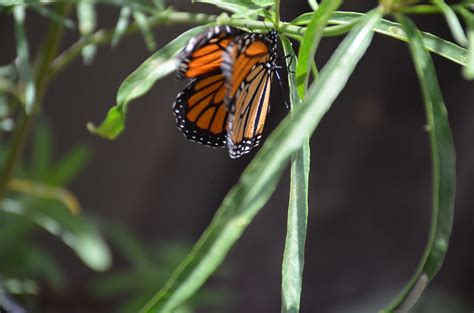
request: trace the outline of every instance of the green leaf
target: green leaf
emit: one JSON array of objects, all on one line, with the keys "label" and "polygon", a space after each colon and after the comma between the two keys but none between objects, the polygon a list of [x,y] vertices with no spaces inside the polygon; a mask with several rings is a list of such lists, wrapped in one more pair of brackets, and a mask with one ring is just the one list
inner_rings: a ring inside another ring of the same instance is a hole
[{"label": "green leaf", "polygon": [[113,47],[117,45],[123,36],[124,35],[129,23],[129,18],[132,10],[131,7],[126,6],[128,7],[123,7],[120,12],[120,15],[115,28],[111,44]]},{"label": "green leaf", "polygon": [[38,127],[35,129],[34,136],[32,144],[31,157],[31,177],[35,180],[43,180],[47,175],[49,170],[49,166],[52,160],[52,154],[53,148],[52,135],[53,137],[52,131],[45,122],[40,122]]},{"label": "green leaf", "polygon": [[140,312],[144,313],[158,312],[163,313],[171,312],[197,291],[222,262],[229,251],[255,216],[265,204],[275,189],[280,177],[292,154],[299,149],[318,124],[344,86],[359,60],[365,52],[371,40],[373,33],[371,29],[381,16],[381,12],[377,10],[366,16],[343,41],[321,73],[320,79],[309,89],[308,96],[303,104],[294,110],[294,114],[285,118],[271,135],[241,176],[239,181],[231,190],[225,198],[210,224],[189,254],[170,278],[166,284],[149,302]]},{"label": "green leaf", "polygon": [[448,6],[444,0],[433,0],[431,1],[440,8],[444,15],[448,25],[455,40],[460,44],[464,46],[467,46],[468,41],[458,18],[454,12],[449,5]]},{"label": "green leaf", "polygon": [[87,123],[87,128],[90,132],[98,135],[102,137],[110,140],[114,139],[121,134],[125,127],[126,112],[122,111],[127,108],[125,106],[114,106],[110,108],[103,122],[97,127],[91,122]]},{"label": "green leaf", "polygon": [[137,24],[140,29],[143,36],[145,40],[146,45],[149,51],[157,50],[156,49],[156,45],[157,47],[151,28],[147,19],[146,15],[141,12],[138,11],[134,11],[133,16]]},{"label": "green leaf", "polygon": [[[306,237],[308,210],[308,185],[310,166],[310,151],[309,138],[307,138],[300,149],[292,155],[291,166],[291,177],[286,239],[282,267],[282,313],[295,313],[299,312],[302,285],[304,262],[304,253]],[[292,111],[301,104],[301,99],[297,91],[297,79],[295,73],[295,65],[287,57],[288,76],[289,88]],[[296,59],[291,43],[287,38],[282,38],[284,53]],[[324,2],[319,9],[323,9]],[[303,98],[305,91],[303,90]]]},{"label": "green leaf", "polygon": [[[468,62],[469,54],[468,50],[448,41],[426,32],[421,32],[424,46],[430,51],[461,65],[466,66]],[[408,41],[407,37],[399,23],[394,22],[383,19],[378,22],[378,24],[374,26],[374,31],[403,41]],[[359,18],[365,14],[353,12],[344,12],[338,11],[333,14],[328,23],[338,24],[339,25],[352,23],[354,19]],[[308,24],[311,18],[314,13],[305,13],[292,21],[291,23],[297,25],[304,25]]]},{"label": "green leaf", "polygon": [[298,54],[298,59],[299,61],[296,67],[296,83],[298,95],[303,98],[308,85],[310,68],[318,45],[323,33],[323,30],[332,14],[341,4],[342,0],[324,0],[321,4],[316,12],[312,17],[306,29]]},{"label": "green leaf", "polygon": [[420,83],[425,104],[425,108],[429,130],[431,148],[432,176],[432,209],[431,224],[428,242],[423,256],[415,273],[410,281],[399,295],[383,312],[391,312],[395,311],[406,312],[411,308],[424,290],[437,273],[442,265],[447,250],[452,227],[455,192],[455,150],[446,109],[437,79],[436,72],[430,56],[424,47],[421,34],[414,23],[403,15],[397,15],[397,19],[401,24],[409,39],[409,47]]},{"label": "green leaf", "polygon": [[197,2],[211,4],[225,10],[235,13],[243,13],[249,10],[257,10],[273,5],[274,1],[272,0],[241,0],[237,1],[233,0],[193,0],[193,2]]},{"label": "green leaf", "polygon": [[119,224],[115,224],[107,223],[106,228],[107,234],[113,244],[118,251],[127,259],[131,266],[137,270],[139,270],[150,267],[150,259],[147,253],[149,249],[147,249],[139,239],[130,231],[124,226]]},{"label": "green leaf", "polygon": [[109,110],[104,121],[97,127],[90,123],[87,126],[91,132],[99,135],[104,138],[111,139],[115,139],[124,130],[125,126],[126,113],[129,102],[143,95],[152,88],[156,81],[166,76],[177,69],[179,62],[177,58],[177,54],[186,44],[191,38],[204,31],[208,27],[204,26],[198,26],[182,34],[150,57],[122,82],[117,94],[117,104]]},{"label": "green leaf", "polygon": [[64,186],[70,184],[74,178],[78,176],[86,166],[90,159],[92,154],[91,150],[88,146],[84,145],[77,145],[64,154],[60,160],[53,165],[48,176],[48,182],[52,185],[60,186]]},{"label": "green leaf", "polygon": [[[94,4],[88,1],[81,1],[77,6],[77,14],[79,25],[79,29],[81,34],[86,37],[92,34],[96,28],[97,24],[97,19]],[[91,64],[96,54],[97,46],[93,44],[90,44],[85,46],[82,50],[83,60],[85,65]]]},{"label": "green leaf", "polygon": [[88,266],[92,269],[98,271],[103,271],[109,268],[111,261],[110,251],[95,225],[91,221],[79,216],[71,215],[69,211],[64,208],[51,205],[47,208],[30,208],[25,206],[22,202],[11,199],[4,199],[0,204],[0,210],[11,214],[15,214],[27,218],[53,235],[59,238],[74,251],[79,258]]},{"label": "green leaf", "polygon": [[71,30],[75,30],[76,26],[74,22],[70,19],[60,15],[44,6],[38,5],[34,5],[30,7],[43,16],[50,19],[63,26]]},{"label": "green leaf", "polygon": [[32,110],[34,105],[36,94],[36,88],[35,83],[32,77],[30,68],[29,59],[29,50],[25,32],[25,7],[21,5],[14,7],[15,28],[17,47],[18,67],[20,75],[24,85],[24,95],[25,111],[29,114]]},{"label": "green leaf", "polygon": [[308,3],[313,11],[315,11],[319,8],[319,4],[318,4],[317,0],[308,0]]},{"label": "green leaf", "polygon": [[464,18],[466,25],[467,30],[468,44],[469,56],[467,65],[463,69],[463,75],[466,79],[470,80],[474,80],[474,14],[470,12],[470,11],[466,9],[462,9],[461,12]]}]

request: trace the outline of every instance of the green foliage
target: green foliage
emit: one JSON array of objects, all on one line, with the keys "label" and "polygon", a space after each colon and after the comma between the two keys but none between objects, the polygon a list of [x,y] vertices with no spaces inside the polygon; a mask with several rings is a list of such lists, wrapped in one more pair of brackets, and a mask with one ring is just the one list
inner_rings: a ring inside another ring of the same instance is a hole
[{"label": "green foliage", "polygon": [[[134,313],[138,312],[159,287],[163,285],[169,275],[190,249],[190,245],[184,242],[176,241],[144,246],[139,239],[123,226],[116,224],[109,224],[105,229],[111,243],[121,256],[126,259],[128,264],[127,268],[115,270],[109,273],[105,273],[95,281],[92,287],[96,296],[109,298],[119,295],[128,295],[127,300],[119,304],[117,312],[122,313]],[[221,310],[228,308],[232,301],[230,290],[224,287],[219,289],[206,287],[195,294],[192,298],[177,309],[178,312],[195,312],[194,308],[203,308],[210,307]],[[223,268],[215,274],[224,277],[230,276],[228,268]]]},{"label": "green foliage", "polygon": [[[103,271],[109,267],[111,262],[109,250],[97,227],[90,218],[73,214],[66,205],[65,199],[61,198],[63,190],[52,186],[63,186],[70,183],[82,170],[90,157],[90,151],[86,146],[80,145],[74,147],[58,160],[54,160],[54,148],[51,129],[44,123],[40,123],[32,142],[30,158],[20,163],[15,174],[21,181],[25,188],[18,190],[15,184],[9,183],[9,187],[12,192],[0,202],[0,266],[1,278],[8,282],[28,279],[36,286],[35,280],[45,281],[50,287],[59,290],[65,287],[65,280],[62,268],[50,253],[47,248],[31,242],[31,236],[40,229],[45,230],[62,241],[73,250],[80,259],[90,268],[99,271]],[[0,159],[5,160],[4,155],[8,149],[5,145],[0,145]],[[12,293],[11,287],[16,284],[7,284],[3,287]],[[46,194],[49,189],[58,191],[57,195]]]},{"label": "green foliage", "polygon": [[[0,180],[0,250],[9,252],[0,255],[0,297],[4,288],[14,293],[12,286],[28,285],[34,279],[43,279],[58,289],[65,284],[61,268],[47,250],[32,243],[28,236],[39,227],[56,236],[72,249],[85,264],[94,270],[106,270],[110,263],[109,250],[96,225],[90,219],[72,214],[80,208],[77,199],[64,187],[82,171],[90,153],[83,145],[73,148],[58,161],[54,162],[51,131],[40,125],[36,126],[30,159],[22,158],[22,148],[40,108],[42,97],[50,80],[80,55],[90,65],[99,46],[110,42],[114,47],[127,35],[140,31],[149,50],[154,51],[157,47],[153,37],[154,26],[164,23],[187,23],[195,26],[154,53],[123,81],[118,90],[115,105],[110,108],[103,122],[97,127],[89,122],[88,130],[106,139],[114,139],[124,131],[129,103],[145,94],[161,79],[176,70],[179,63],[177,54],[191,38],[204,31],[208,25],[225,24],[257,32],[265,32],[272,27],[278,30],[287,59],[289,87],[292,111],[266,140],[262,148],[224,199],[213,220],[199,240],[166,282],[167,275],[187,250],[177,244],[155,251],[154,247],[143,246],[138,239],[121,227],[106,227],[110,239],[130,265],[129,269],[105,275],[95,283],[95,292],[104,297],[128,292],[132,296],[121,306],[122,312],[135,312],[151,298],[140,312],[191,312],[198,299],[227,298],[213,290],[211,298],[199,289],[221,264],[229,251],[271,196],[286,167],[291,163],[290,199],[288,209],[287,233],[282,266],[282,312],[298,313],[302,286],[307,219],[308,215],[309,140],[322,118],[346,84],[358,62],[369,46],[374,32],[408,43],[423,94],[431,144],[433,195],[431,228],[426,250],[414,275],[403,291],[384,311],[409,310],[439,270],[447,250],[452,225],[455,187],[455,152],[443,99],[429,51],[463,66],[463,74],[471,80],[474,76],[474,17],[466,3],[449,5],[443,0],[432,0],[430,4],[421,4],[417,1],[381,0],[379,7],[367,13],[336,11],[342,0],[308,1],[314,12],[305,13],[289,22],[280,21],[280,0],[195,0],[231,12],[215,15],[174,11],[161,0],[119,0],[99,1],[73,0],[56,5],[44,0],[0,0],[0,14],[12,15],[15,25],[17,61],[0,68],[0,131],[14,130],[9,142],[0,146],[1,173]],[[34,10],[51,21],[50,29],[35,60],[31,60],[25,25],[25,10]],[[419,30],[404,14],[442,14],[455,40],[464,47]],[[314,65],[315,54],[322,37],[339,36],[348,33],[319,75]],[[111,30],[98,29],[97,4],[113,5],[121,8],[115,28]],[[63,29],[75,31],[76,27],[68,15],[73,8],[77,12],[79,40],[63,52],[59,51]],[[297,59],[289,38],[300,43]],[[383,14],[393,14],[399,23],[382,18]],[[466,30],[462,28],[458,15],[464,18]],[[25,292],[36,288],[16,288]],[[166,281],[161,290],[154,293]]]}]

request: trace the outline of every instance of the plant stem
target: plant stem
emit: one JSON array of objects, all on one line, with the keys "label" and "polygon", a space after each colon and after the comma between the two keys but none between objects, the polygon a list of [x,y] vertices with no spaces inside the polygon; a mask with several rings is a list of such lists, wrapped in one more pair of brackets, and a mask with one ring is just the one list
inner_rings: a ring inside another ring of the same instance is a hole
[{"label": "plant stem", "polygon": [[[416,5],[414,6],[409,6],[403,7],[398,10],[402,13],[409,14],[438,14],[444,12],[436,5]],[[450,5],[451,9],[458,12],[465,6],[462,4],[453,4],[455,5]]]},{"label": "plant stem", "polygon": [[278,31],[279,27],[280,21],[280,0],[274,0],[274,5],[275,19],[274,23],[275,27]]},{"label": "plant stem", "polygon": [[[101,45],[109,43],[112,41],[114,30],[107,30],[101,29],[87,37],[82,38],[76,42],[68,49],[62,53],[52,61],[48,74],[48,78],[51,79],[61,72],[80,55],[81,52],[84,47],[90,44],[94,44]],[[218,16],[198,13],[178,12],[172,12],[168,11],[163,11],[149,18],[147,22],[150,26],[155,26],[161,24],[171,23],[175,25],[178,24],[195,24],[199,25],[217,22]],[[134,23],[129,26],[125,32],[125,35],[133,34],[139,31],[140,29],[137,23]]]},{"label": "plant stem", "polygon": [[[48,79],[47,73],[49,65],[57,53],[59,43],[63,33],[63,27],[54,21],[50,21],[48,33],[37,57],[35,67],[35,80],[37,95],[32,110],[29,114],[24,110],[20,111],[20,116],[12,138],[2,175],[0,177],[0,200],[4,198],[7,184],[15,169],[28,136],[28,132],[38,111],[47,87]],[[69,11],[70,4],[59,4],[56,6],[57,14],[63,16]]]}]

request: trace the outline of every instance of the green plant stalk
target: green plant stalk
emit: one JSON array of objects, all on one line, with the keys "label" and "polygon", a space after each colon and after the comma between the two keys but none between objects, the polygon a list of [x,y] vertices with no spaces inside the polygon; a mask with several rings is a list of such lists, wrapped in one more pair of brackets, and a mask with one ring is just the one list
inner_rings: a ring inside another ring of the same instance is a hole
[{"label": "green plant stalk", "polygon": [[278,31],[279,28],[280,18],[280,0],[274,0],[274,6],[275,18],[274,25]]},{"label": "green plant stalk", "polygon": [[[49,64],[53,59],[57,52],[59,43],[61,39],[64,30],[63,26],[51,20],[49,27],[48,33],[46,38],[37,57],[37,61],[35,65],[35,80],[37,95],[30,115],[23,110],[20,114],[19,121],[15,129],[6,159],[5,166],[2,170],[3,171],[0,177],[0,200],[4,198],[6,190],[7,183],[12,175],[22,151],[34,118],[42,101],[49,80],[47,74]],[[70,4],[57,4],[57,15],[65,15],[70,8]]]},{"label": "green plant stalk", "polygon": [[[441,14],[442,10],[438,6],[434,5],[416,5],[412,6],[409,6],[401,7],[399,11],[400,13],[409,14]],[[455,4],[449,6],[452,10],[458,12],[463,8],[463,4]]]}]

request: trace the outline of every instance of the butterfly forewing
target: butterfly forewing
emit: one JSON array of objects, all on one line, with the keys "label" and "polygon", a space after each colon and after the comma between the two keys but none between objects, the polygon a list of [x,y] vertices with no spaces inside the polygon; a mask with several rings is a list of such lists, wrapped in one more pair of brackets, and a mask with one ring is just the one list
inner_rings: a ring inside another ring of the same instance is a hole
[{"label": "butterfly forewing", "polygon": [[247,34],[236,38],[229,45],[226,51],[222,68],[227,84],[228,91],[226,102],[230,109],[227,136],[227,148],[231,157],[236,158],[246,153],[259,144],[269,106],[269,97],[275,64],[276,41],[269,40],[266,36],[257,34]]},{"label": "butterfly forewing", "polygon": [[238,29],[227,26],[215,26],[204,33],[191,39],[179,56],[181,62],[179,66],[178,75],[179,78],[194,78],[214,72],[219,71],[222,61],[222,55],[228,45],[232,40],[236,36],[242,32]]}]

